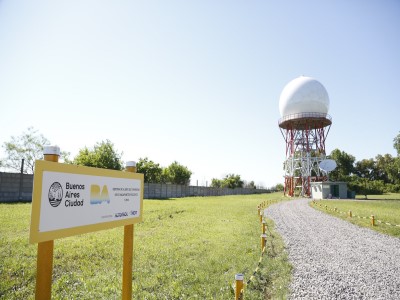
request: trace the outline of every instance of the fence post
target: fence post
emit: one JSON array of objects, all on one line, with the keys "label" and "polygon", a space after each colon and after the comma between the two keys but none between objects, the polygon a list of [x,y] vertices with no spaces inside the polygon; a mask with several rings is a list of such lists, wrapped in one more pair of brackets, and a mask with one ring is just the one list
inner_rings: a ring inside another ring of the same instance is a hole
[{"label": "fence post", "polygon": [[243,299],[243,292],[244,294],[243,288],[244,286],[243,282],[244,278],[243,274],[239,274],[241,273],[235,275],[235,300]]},{"label": "fence post", "polygon": [[371,215],[371,225],[374,226],[375,226],[375,220],[374,215]]},{"label": "fence post", "polygon": [[353,211],[349,210],[349,217],[352,218],[352,212]]}]

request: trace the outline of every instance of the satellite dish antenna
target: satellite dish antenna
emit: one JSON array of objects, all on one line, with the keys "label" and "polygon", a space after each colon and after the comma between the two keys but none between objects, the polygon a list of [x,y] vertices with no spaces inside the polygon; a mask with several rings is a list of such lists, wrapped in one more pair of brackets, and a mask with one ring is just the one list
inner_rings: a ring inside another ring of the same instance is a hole
[{"label": "satellite dish antenna", "polygon": [[329,179],[329,172],[334,171],[332,170],[336,169],[337,165],[336,161],[331,159],[325,159],[320,162],[319,167],[322,171],[326,173],[328,177],[328,181]]}]

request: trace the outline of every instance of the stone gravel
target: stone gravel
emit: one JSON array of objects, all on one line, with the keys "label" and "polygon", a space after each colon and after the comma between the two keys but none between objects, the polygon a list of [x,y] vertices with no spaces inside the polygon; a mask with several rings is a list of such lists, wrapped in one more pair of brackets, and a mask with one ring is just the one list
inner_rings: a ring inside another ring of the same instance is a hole
[{"label": "stone gravel", "polygon": [[400,239],[381,234],[366,228],[361,228],[350,223],[316,210],[309,206],[307,199],[280,202],[267,208],[265,212],[266,217],[272,219],[275,223],[277,231],[281,234],[286,244],[289,260],[294,267],[289,299],[400,299]]}]

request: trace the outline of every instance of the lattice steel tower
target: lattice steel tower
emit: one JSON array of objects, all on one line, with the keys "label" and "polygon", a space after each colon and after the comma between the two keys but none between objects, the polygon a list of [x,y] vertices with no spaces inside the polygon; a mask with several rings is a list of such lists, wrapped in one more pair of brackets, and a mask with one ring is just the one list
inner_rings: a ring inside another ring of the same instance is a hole
[{"label": "lattice steel tower", "polygon": [[329,98],[326,90],[322,84],[313,78],[301,76],[293,80],[287,84],[280,95],[279,106],[281,117],[278,123],[286,144],[286,158],[284,162],[285,180],[284,189],[284,193],[289,196],[295,196],[295,192],[302,196],[311,196],[311,182],[316,181],[326,181],[326,176],[320,171],[319,164],[326,156],[325,143],[332,121],[331,117],[327,114],[329,109]]}]

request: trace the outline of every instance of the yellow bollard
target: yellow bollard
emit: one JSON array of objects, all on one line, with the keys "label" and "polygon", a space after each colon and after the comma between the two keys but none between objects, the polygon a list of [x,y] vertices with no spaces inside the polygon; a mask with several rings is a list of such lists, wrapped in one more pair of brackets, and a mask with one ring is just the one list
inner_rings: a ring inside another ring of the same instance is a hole
[{"label": "yellow bollard", "polygon": [[266,222],[264,219],[262,222],[262,234],[265,234],[266,232]]},{"label": "yellow bollard", "polygon": [[325,207],[326,211],[328,208],[328,206],[326,204]]},{"label": "yellow bollard", "polygon": [[263,211],[260,211],[260,223],[262,223],[263,219]]},{"label": "yellow bollard", "polygon": [[[132,224],[124,226],[124,235],[123,258],[123,264],[122,287],[122,300],[132,299],[132,271],[133,257],[134,225]],[[126,171],[129,172],[136,173],[136,163],[132,161],[128,161],[126,164]]]},{"label": "yellow bollard", "polygon": [[243,274],[239,274],[241,273],[235,275],[235,283],[236,281],[235,288],[235,300],[243,299],[243,294],[244,290],[243,289],[244,285],[243,280],[244,282],[244,278]]},{"label": "yellow bollard", "polygon": [[337,207],[336,208],[335,206],[334,211],[337,212]]},{"label": "yellow bollard", "polygon": [[261,208],[260,207],[260,206],[257,206],[258,211],[258,215],[260,215]]},{"label": "yellow bollard", "polygon": [[[38,243],[37,266],[36,286],[35,295],[35,299],[51,299],[52,269],[53,271],[53,260],[54,240],[47,241]],[[60,148],[57,146],[45,146],[43,152],[45,161],[49,161],[57,163],[60,155]]]},{"label": "yellow bollard", "polygon": [[265,246],[266,246],[266,240],[267,236],[265,233],[261,235],[261,251],[263,251]]},{"label": "yellow bollard", "polygon": [[352,218],[352,211],[350,209],[349,213],[349,217]]},{"label": "yellow bollard", "polygon": [[371,215],[371,225],[374,226],[375,226],[375,220],[374,215]]}]

